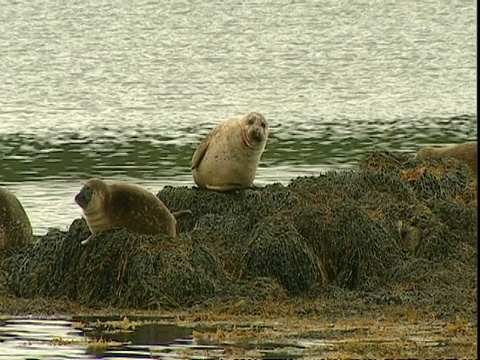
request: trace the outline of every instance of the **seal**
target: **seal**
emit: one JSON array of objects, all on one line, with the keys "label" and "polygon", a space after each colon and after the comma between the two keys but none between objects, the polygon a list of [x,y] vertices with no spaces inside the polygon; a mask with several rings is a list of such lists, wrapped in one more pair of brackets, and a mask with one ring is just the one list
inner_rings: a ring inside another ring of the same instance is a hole
[{"label": "seal", "polygon": [[9,190],[0,186],[0,249],[9,248],[21,248],[33,243],[33,234],[31,224],[26,213],[18,198]]},{"label": "seal", "polygon": [[84,246],[100,232],[116,227],[122,228],[136,233],[149,235],[164,234],[172,237],[176,237],[176,220],[174,216],[157,196],[137,185],[126,183],[115,183],[109,184],[98,178],[92,178],[86,182],[80,191],[75,197],[75,201],[82,209],[89,227],[92,233],[89,237],[81,242]]},{"label": "seal", "polygon": [[199,188],[220,191],[226,191],[251,187],[254,179],[260,158],[265,148],[269,130],[267,121],[263,115],[257,112],[251,112],[238,119],[221,122],[200,142],[192,158],[191,168],[194,181]]},{"label": "seal", "polygon": [[465,142],[467,143],[458,144],[450,146],[442,147],[425,147],[419,150],[416,155],[416,160],[422,160],[428,158],[454,158],[459,161],[466,163],[470,167],[476,178],[478,173],[478,167],[477,142]]}]

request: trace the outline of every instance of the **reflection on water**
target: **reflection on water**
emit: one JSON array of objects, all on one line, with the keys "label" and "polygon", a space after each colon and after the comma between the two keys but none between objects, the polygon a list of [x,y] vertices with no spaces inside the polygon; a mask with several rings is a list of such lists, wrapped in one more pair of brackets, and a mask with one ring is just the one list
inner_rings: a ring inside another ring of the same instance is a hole
[{"label": "reflection on water", "polygon": [[[211,346],[196,345],[191,335],[191,330],[171,325],[149,325],[137,328],[130,332],[123,332],[113,333],[84,331],[74,328],[73,322],[60,320],[20,319],[12,319],[0,322],[0,359],[42,359],[46,360],[61,359],[84,359],[88,358],[115,359],[131,359],[150,358],[154,357],[168,359],[175,359],[184,358],[181,354],[181,348],[183,347],[205,353],[199,358],[212,358],[209,354],[209,350],[216,350],[220,355],[222,348]],[[107,347],[97,346],[89,346],[93,340],[111,344]]]},{"label": "reflection on water", "polygon": [[[212,344],[199,344],[193,338],[191,329],[165,324],[148,324],[136,327],[130,331],[118,331],[112,332],[95,329],[80,330],[75,328],[73,322],[61,320],[29,319],[11,319],[0,322],[0,359],[40,359],[44,360],[69,359],[142,359],[150,358],[165,359],[222,359],[225,355],[223,346]],[[262,358],[299,358],[299,355],[278,354],[273,343],[267,346],[257,344]],[[107,346],[95,346],[95,341],[105,344]],[[277,344],[280,351],[285,345]]]},{"label": "reflection on water", "polygon": [[[252,339],[251,337],[219,340],[198,339],[194,338],[192,329],[165,323],[147,323],[136,325],[130,328],[112,330],[107,324],[107,320],[101,318],[94,320],[94,328],[76,328],[77,322],[65,320],[19,318],[0,321],[0,359],[18,360],[31,359],[54,360],[79,359],[220,359],[233,356],[238,358],[295,359],[311,358],[308,354],[322,355],[343,354],[341,358],[352,352],[363,351],[369,348],[380,350],[384,344],[386,352],[394,355],[396,350],[403,354],[408,353],[408,349],[422,349],[427,354],[429,348],[436,348],[436,354],[441,347],[448,353],[459,344],[468,345],[473,339],[469,337],[462,339],[452,336],[451,332],[446,331],[445,324],[438,322],[396,324],[390,323],[373,325],[373,330],[361,323],[354,325],[319,323],[305,332],[294,330],[288,336],[288,329],[280,329],[283,325],[268,325],[274,333],[285,331],[283,340],[271,341],[266,337]],[[201,332],[215,334],[218,329],[230,328],[241,329],[252,329],[252,324],[235,324],[219,323],[210,328],[196,327]],[[472,323],[465,326],[474,333],[476,325]]]},{"label": "reflection on water", "polygon": [[[81,331],[73,328],[71,322],[59,320],[13,319],[0,322],[0,359],[66,359],[70,358],[75,359],[80,359],[85,358],[85,351],[84,346],[75,345],[75,341],[82,342],[84,338]],[[72,342],[72,346],[53,346],[53,339],[62,339],[66,342]]]}]

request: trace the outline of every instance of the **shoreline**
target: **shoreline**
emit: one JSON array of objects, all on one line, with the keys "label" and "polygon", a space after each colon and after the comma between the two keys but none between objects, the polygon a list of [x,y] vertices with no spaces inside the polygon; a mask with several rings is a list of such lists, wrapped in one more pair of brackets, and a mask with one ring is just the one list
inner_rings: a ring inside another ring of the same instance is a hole
[{"label": "shoreline", "polygon": [[[121,229],[106,231],[87,247],[79,244],[90,232],[83,218],[74,220],[67,231],[52,229],[35,244],[22,250],[0,250],[0,312],[3,316],[78,316],[154,317],[163,314],[163,321],[193,328],[199,341],[223,344],[240,351],[261,346],[254,340],[274,341],[311,341],[312,347],[304,347],[306,355],[317,356],[322,347],[314,340],[327,335],[339,343],[327,355],[350,356],[439,356],[464,354],[470,358],[476,352],[477,284],[477,184],[464,164],[451,160],[431,160],[419,162],[407,155],[375,152],[366,156],[355,171],[342,171],[292,179],[288,185],[276,184],[223,194],[184,187],[166,187],[157,194],[171,211],[190,209],[193,216],[178,219],[178,237],[136,235]],[[261,323],[266,325],[248,330],[238,330],[242,323]],[[348,352],[338,352],[340,342],[349,338]],[[386,340],[398,336],[402,345]],[[428,345],[421,337],[433,340]],[[165,312],[172,317],[165,321]]]},{"label": "shoreline", "polygon": [[[255,358],[261,357],[267,349],[274,348],[292,356],[318,356],[331,359],[341,357],[411,357],[454,357],[471,358],[477,355],[477,323],[458,318],[449,320],[436,318],[427,312],[412,308],[408,309],[396,306],[371,306],[355,313],[343,314],[340,308],[334,311],[335,304],[319,303],[314,300],[288,300],[276,303],[272,302],[254,304],[242,301],[215,309],[195,307],[187,310],[165,311],[159,310],[107,309],[103,310],[89,309],[73,304],[68,313],[65,308],[48,316],[33,312],[10,316],[1,311],[0,320],[23,318],[28,314],[29,318],[54,320],[58,319],[71,321],[74,328],[82,330],[100,328],[108,328],[110,332],[131,331],[144,325],[158,324],[163,325],[173,325],[189,329],[195,342],[200,345],[207,345],[223,348],[223,357],[236,356]],[[85,342],[78,345],[95,347],[96,342],[95,338],[90,338]],[[195,356],[194,350],[185,349],[184,356]],[[310,314],[305,310],[310,307],[317,309],[316,314]],[[103,342],[102,346],[110,346]]]}]

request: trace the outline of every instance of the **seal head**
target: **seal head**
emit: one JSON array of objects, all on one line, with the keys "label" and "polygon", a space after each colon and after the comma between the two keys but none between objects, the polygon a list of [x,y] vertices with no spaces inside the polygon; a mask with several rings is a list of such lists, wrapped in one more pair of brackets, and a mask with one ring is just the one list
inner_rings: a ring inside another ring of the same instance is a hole
[{"label": "seal head", "polygon": [[81,207],[85,214],[100,211],[105,200],[109,195],[109,189],[106,183],[99,179],[94,178],[90,180],[84,185],[80,191],[75,197],[75,202]]},{"label": "seal head", "polygon": [[81,190],[75,197],[75,201],[83,210],[87,210],[88,205],[90,202],[94,193],[93,189],[89,186],[84,186]]},{"label": "seal head", "polygon": [[244,120],[244,125],[242,128],[242,139],[245,145],[252,150],[256,150],[263,149],[265,145],[266,137],[268,134],[268,125],[263,115],[259,113],[255,112],[251,112],[245,116]]}]

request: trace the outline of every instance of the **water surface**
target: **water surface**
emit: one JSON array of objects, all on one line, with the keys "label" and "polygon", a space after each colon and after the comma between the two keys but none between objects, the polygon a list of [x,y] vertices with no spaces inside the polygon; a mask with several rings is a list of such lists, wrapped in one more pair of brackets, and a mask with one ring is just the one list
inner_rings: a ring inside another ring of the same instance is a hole
[{"label": "water surface", "polygon": [[[15,318],[0,321],[0,359],[16,360],[33,359],[52,360],[77,359],[221,359],[225,357],[275,359],[303,359],[331,356],[338,354],[352,354],[365,351],[397,351],[402,354],[415,354],[442,353],[449,354],[456,349],[472,353],[476,323],[461,324],[465,333],[452,335],[452,330],[458,325],[435,322],[417,322],[396,324],[386,321],[373,324],[369,327],[360,323],[345,325],[345,321],[339,319],[339,324],[327,323],[320,323],[314,326],[305,324],[305,331],[286,329],[279,323],[269,324],[261,323],[238,323],[234,325],[239,332],[243,329],[251,332],[256,327],[261,338],[252,341],[251,335],[244,338],[233,336],[237,340],[221,339],[214,336],[214,340],[196,339],[193,334],[194,329],[161,322],[148,323],[127,329],[118,328],[113,330],[106,326],[106,319],[101,317],[95,320],[89,319],[96,325],[91,327],[79,326],[81,319]],[[201,333],[214,335],[217,329],[233,329],[233,324],[219,323],[208,329],[199,325],[195,327]],[[268,340],[268,332],[264,333],[262,330],[270,329],[272,339]],[[284,334],[283,339],[278,339],[279,333]],[[399,346],[399,339],[403,340]]]}]

